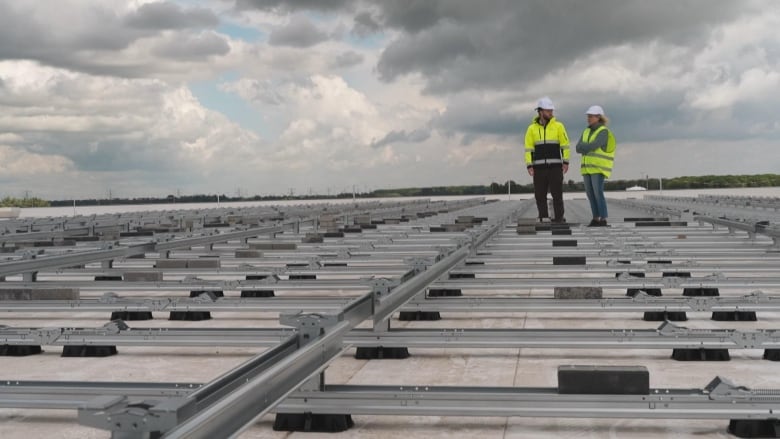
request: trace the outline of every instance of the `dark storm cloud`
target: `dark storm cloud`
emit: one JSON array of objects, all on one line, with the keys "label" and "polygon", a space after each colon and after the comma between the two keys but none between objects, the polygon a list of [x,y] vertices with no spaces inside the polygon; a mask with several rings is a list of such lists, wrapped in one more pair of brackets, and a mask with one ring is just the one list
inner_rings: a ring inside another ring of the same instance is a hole
[{"label": "dark storm cloud", "polygon": [[289,46],[303,48],[315,45],[328,39],[327,33],[317,27],[310,21],[304,17],[300,16],[295,16],[287,26],[274,30],[269,37],[269,43],[274,46]]},{"label": "dark storm cloud", "polygon": [[156,47],[154,53],[159,56],[171,59],[186,60],[198,60],[208,56],[221,55],[225,55],[230,51],[230,47],[224,37],[213,33],[207,33],[199,35],[185,35],[168,41]]},{"label": "dark storm cloud", "polygon": [[19,146],[33,153],[48,155],[61,155],[72,161],[77,170],[104,172],[142,169],[146,171],[161,171],[175,167],[178,157],[174,148],[160,141],[152,142],[147,139],[141,145],[137,142],[119,138],[111,138],[104,135],[96,135],[92,132],[50,132],[46,133],[25,133],[26,143]]},{"label": "dark storm cloud", "polygon": [[289,11],[306,10],[331,11],[348,10],[357,1],[353,0],[236,0],[236,6],[238,10],[253,9],[257,9],[271,11]]},{"label": "dark storm cloud", "polygon": [[119,50],[126,47],[143,33],[135,31],[125,32],[115,28],[116,18],[111,12],[97,8],[92,9],[84,18],[85,24],[78,26],[74,23],[52,23],[39,18],[32,4],[18,2],[14,3],[5,2],[0,4],[0,59],[35,59],[47,64],[48,58],[60,59],[75,50]]},{"label": "dark storm cloud", "polygon": [[[35,2],[0,2],[0,59],[22,59],[38,61],[42,64],[91,74],[130,77],[144,76],[156,72],[159,67],[152,63],[137,63],[127,58],[120,63],[104,62],[104,57],[127,48],[137,40],[161,35],[162,30],[169,29],[202,28],[216,25],[219,21],[212,12],[200,9],[185,9],[170,3],[148,4],[127,16],[119,16],[105,5],[98,3],[85,7],[78,11],[81,20],[75,22],[63,19],[43,18]],[[226,54],[224,41],[220,42],[212,36],[194,36],[185,30],[176,35],[185,35],[181,52],[176,58],[194,58],[199,53],[207,54]],[[164,54],[177,55],[163,44],[163,47],[152,49]]]},{"label": "dark storm cloud", "polygon": [[572,60],[601,48],[617,45],[655,41],[693,47],[702,45],[711,26],[733,20],[749,7],[732,2],[718,2],[717,7],[707,0],[690,0],[665,4],[636,0],[597,0],[584,3],[574,3],[563,0],[541,0],[526,2],[499,1],[475,2],[470,1],[429,0],[422,2],[378,2],[383,25],[406,31],[382,52],[377,68],[381,78],[389,82],[404,74],[421,73],[427,81],[429,93],[446,93],[472,88],[502,88],[525,81],[569,64]]},{"label": "dark storm cloud", "polygon": [[336,68],[346,68],[354,66],[362,63],[364,59],[363,55],[353,51],[346,51],[336,56],[331,64],[331,67]]},{"label": "dark storm cloud", "polygon": [[176,4],[164,2],[144,4],[133,13],[124,18],[124,23],[129,27],[143,29],[152,29],[159,30],[192,28],[215,27],[220,21],[212,11],[205,9],[195,9],[185,10]]},{"label": "dark storm cloud", "polygon": [[366,10],[355,15],[354,19],[354,23],[352,31],[353,34],[364,37],[379,32],[382,28],[378,22],[374,18],[371,13]]},{"label": "dark storm cloud", "polygon": [[381,139],[371,143],[371,147],[378,148],[395,143],[418,143],[423,142],[429,138],[431,134],[429,129],[417,129],[412,131],[396,130],[390,132]]}]

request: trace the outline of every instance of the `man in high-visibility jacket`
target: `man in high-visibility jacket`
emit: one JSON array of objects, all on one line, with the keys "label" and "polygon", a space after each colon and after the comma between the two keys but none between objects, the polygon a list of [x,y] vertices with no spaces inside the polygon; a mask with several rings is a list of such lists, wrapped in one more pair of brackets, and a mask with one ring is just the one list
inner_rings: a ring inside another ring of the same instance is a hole
[{"label": "man in high-visibility jacket", "polygon": [[553,117],[554,106],[550,98],[545,97],[538,100],[537,115],[527,129],[525,139],[525,162],[528,172],[533,178],[534,188],[539,220],[541,222],[549,220],[549,215],[546,196],[548,192],[552,195],[554,215],[552,222],[565,223],[564,215],[563,190],[563,176],[568,170],[570,153],[568,136],[564,125]]}]

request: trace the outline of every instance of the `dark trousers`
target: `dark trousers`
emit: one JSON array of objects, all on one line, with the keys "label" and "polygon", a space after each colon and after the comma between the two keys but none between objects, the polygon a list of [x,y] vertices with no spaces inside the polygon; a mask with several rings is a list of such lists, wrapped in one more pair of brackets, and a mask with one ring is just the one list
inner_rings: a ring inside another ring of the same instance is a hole
[{"label": "dark trousers", "polygon": [[551,194],[553,199],[554,219],[561,220],[564,216],[563,191],[563,174],[561,166],[552,166],[550,167],[535,167],[533,179],[535,195],[539,218],[548,218],[549,216],[547,201],[547,192]]}]

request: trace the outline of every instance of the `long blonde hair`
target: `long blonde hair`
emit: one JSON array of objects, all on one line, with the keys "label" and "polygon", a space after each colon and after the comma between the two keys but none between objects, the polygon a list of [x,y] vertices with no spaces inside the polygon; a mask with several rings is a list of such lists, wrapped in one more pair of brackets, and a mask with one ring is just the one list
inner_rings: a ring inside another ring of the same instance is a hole
[{"label": "long blonde hair", "polygon": [[607,116],[603,115],[599,115],[599,121],[605,126],[607,126],[609,123],[609,119]]}]

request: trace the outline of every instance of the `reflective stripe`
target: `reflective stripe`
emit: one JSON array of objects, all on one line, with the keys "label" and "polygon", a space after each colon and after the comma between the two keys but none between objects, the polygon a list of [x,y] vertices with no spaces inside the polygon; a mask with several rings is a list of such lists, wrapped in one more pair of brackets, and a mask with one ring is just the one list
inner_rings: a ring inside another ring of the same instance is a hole
[{"label": "reflective stripe", "polygon": [[535,146],[544,145],[544,144],[555,145],[560,145],[560,142],[557,140],[551,139],[547,139],[549,140],[541,140],[535,141]]},{"label": "reflective stripe", "polygon": [[587,154],[588,157],[600,158],[601,159],[610,161],[614,161],[614,157],[610,156],[611,155],[601,154],[592,152]]},{"label": "reflective stripe", "polygon": [[533,163],[534,165],[547,164],[552,164],[563,163],[562,159],[552,158],[548,159],[544,159],[534,160]]},{"label": "reflective stripe", "polygon": [[581,167],[582,170],[596,169],[605,171],[609,172],[613,171],[611,167],[608,167],[600,166],[592,164],[582,164]]}]

